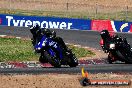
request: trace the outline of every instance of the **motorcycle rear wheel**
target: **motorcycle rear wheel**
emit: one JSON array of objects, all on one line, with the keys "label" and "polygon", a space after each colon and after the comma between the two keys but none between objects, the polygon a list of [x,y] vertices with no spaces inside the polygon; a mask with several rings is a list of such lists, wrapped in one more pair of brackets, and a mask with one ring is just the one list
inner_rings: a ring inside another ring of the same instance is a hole
[{"label": "motorcycle rear wheel", "polygon": [[121,52],[119,51],[118,50],[117,54],[121,59],[121,61],[123,61],[127,64],[132,64],[132,58],[123,56]]},{"label": "motorcycle rear wheel", "polygon": [[127,59],[128,60],[124,62],[127,64],[132,64],[132,57],[128,57]]}]

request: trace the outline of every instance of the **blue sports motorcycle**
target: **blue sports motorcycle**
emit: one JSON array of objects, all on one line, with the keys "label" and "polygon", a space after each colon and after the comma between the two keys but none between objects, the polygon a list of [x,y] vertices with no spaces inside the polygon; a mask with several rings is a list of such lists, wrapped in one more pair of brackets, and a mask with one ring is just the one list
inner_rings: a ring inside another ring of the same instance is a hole
[{"label": "blue sports motorcycle", "polygon": [[32,43],[36,52],[41,54],[39,60],[42,63],[50,63],[52,66],[57,67],[61,67],[61,65],[69,65],[71,67],[76,67],[78,64],[78,60],[75,55],[76,54],[73,54],[71,50],[65,45],[62,39],[63,38],[57,37],[56,38],[56,33],[54,31],[52,32],[48,29],[42,29],[38,27],[40,26],[36,27],[30,28],[31,33],[33,34]]}]

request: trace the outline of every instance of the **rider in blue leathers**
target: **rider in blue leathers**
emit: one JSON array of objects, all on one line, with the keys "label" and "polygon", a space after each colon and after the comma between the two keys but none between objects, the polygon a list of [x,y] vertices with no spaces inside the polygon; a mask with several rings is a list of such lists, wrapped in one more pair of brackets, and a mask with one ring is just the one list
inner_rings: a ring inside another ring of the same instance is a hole
[{"label": "rider in blue leathers", "polygon": [[35,26],[31,27],[30,26],[30,31],[33,35],[32,40],[31,38],[33,46],[35,46],[41,39],[43,35],[47,35],[46,36],[51,38],[57,42],[61,45],[62,45],[62,46],[64,50],[64,51],[68,51],[69,49],[68,48],[61,37],[57,37],[56,34],[56,32],[54,31],[52,31],[46,28],[40,28],[40,27],[37,23]]}]

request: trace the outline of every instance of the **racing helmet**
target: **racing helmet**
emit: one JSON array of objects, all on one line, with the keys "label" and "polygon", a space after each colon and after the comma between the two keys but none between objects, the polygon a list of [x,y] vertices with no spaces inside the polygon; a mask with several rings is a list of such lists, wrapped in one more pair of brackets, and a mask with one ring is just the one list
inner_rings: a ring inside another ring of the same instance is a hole
[{"label": "racing helmet", "polygon": [[30,26],[30,30],[35,29],[39,29],[40,28],[39,24],[35,23],[37,24],[32,24],[34,25]]},{"label": "racing helmet", "polygon": [[34,25],[30,26],[30,30],[33,35],[39,34],[38,33],[38,32],[40,29],[39,25],[37,24],[32,24]]},{"label": "racing helmet", "polygon": [[109,30],[102,30],[100,33],[100,34],[102,38],[106,38],[110,37],[110,35],[108,31]]},{"label": "racing helmet", "polygon": [[56,32],[54,31],[52,31],[52,36],[55,37],[56,37]]},{"label": "racing helmet", "polygon": [[56,32],[55,31],[51,31],[50,38],[55,38],[56,36]]},{"label": "racing helmet", "polygon": [[123,38],[120,36],[119,38],[117,35],[116,40],[118,43],[122,43],[123,42]]}]

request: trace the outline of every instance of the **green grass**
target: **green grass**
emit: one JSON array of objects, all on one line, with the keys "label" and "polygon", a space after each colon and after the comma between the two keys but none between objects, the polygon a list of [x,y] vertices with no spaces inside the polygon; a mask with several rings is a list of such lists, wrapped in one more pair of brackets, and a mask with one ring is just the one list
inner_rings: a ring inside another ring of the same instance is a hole
[{"label": "green grass", "polygon": [[104,19],[102,20],[108,19],[113,20],[128,21],[132,21],[132,11],[129,11],[127,14],[127,19],[126,16],[126,12],[109,13],[100,13],[94,14],[96,13],[90,13],[90,14],[86,12],[77,12],[61,11],[46,11],[30,10],[31,11],[27,10],[23,10],[15,9],[16,10],[12,9],[2,9],[1,7],[0,12],[0,13],[5,14],[10,14],[21,15],[36,16],[47,16],[52,17],[50,16],[55,17],[61,17],[72,18],[76,18],[91,19]]},{"label": "green grass", "polygon": [[[33,50],[33,48],[30,40],[24,40],[13,38],[0,38],[0,62],[5,61],[5,62],[10,61],[37,61],[39,57],[39,54],[35,54]],[[94,53],[88,50],[86,50],[82,48],[78,48],[70,45],[69,47],[71,48],[78,58],[82,57],[95,55]]]},{"label": "green grass", "polygon": [[8,38],[10,39],[6,38],[0,38],[0,61],[23,61],[36,60],[38,57],[38,55],[35,55],[33,51],[32,46],[30,42],[31,41],[17,39],[13,38]]},{"label": "green grass", "polygon": [[72,45],[68,45],[69,49],[70,47],[74,53],[75,53],[77,57],[90,57],[96,54],[91,51],[80,47],[76,47]]}]

